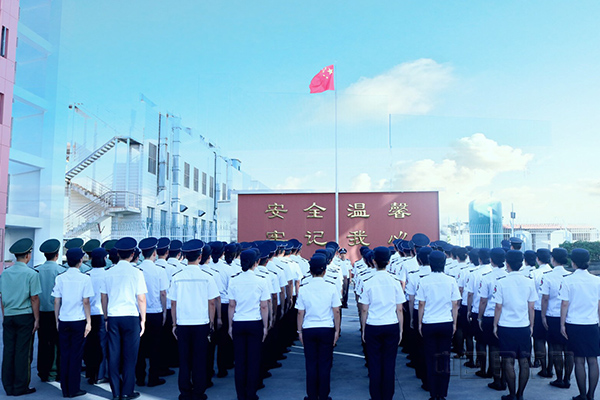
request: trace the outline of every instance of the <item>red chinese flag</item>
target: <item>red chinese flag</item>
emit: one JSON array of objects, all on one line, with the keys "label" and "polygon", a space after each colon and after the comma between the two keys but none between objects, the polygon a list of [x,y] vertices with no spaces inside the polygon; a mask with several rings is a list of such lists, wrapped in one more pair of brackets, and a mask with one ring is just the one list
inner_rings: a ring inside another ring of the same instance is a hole
[{"label": "red chinese flag", "polygon": [[321,93],[328,90],[334,90],[334,67],[335,66],[331,65],[324,68],[318,73],[314,76],[309,85],[310,89],[310,93]]}]

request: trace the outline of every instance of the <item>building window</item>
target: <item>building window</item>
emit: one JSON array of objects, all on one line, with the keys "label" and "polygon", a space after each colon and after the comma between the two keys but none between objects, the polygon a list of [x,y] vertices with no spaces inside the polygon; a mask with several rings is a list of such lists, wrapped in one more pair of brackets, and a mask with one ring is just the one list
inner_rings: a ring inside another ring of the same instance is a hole
[{"label": "building window", "polygon": [[211,221],[209,221],[209,225],[208,230],[209,228],[208,236],[208,240],[212,241],[213,239],[213,222]]},{"label": "building window", "polygon": [[189,228],[189,218],[188,216],[184,216],[183,231],[183,241],[187,241],[187,239]]},{"label": "building window", "polygon": [[209,197],[214,198],[214,179],[211,175],[210,180],[209,193]]},{"label": "building window", "polygon": [[196,192],[198,192],[199,188],[199,170],[196,168],[194,168],[193,185],[193,190]]},{"label": "building window", "polygon": [[160,221],[160,235],[162,236],[166,236],[167,234],[167,211],[165,210],[161,210]]},{"label": "building window", "polygon": [[7,58],[8,41],[8,37],[9,31],[4,25],[2,28],[1,38],[0,49],[0,56]]},{"label": "building window", "polygon": [[206,233],[206,220],[202,219],[201,220],[200,237],[202,240],[206,241],[207,238]]},{"label": "building window", "polygon": [[198,226],[197,221],[198,223],[198,218],[194,217],[193,219],[192,226],[193,232],[192,230],[193,238],[195,239],[197,238],[198,230]]},{"label": "building window", "polygon": [[184,163],[184,187],[189,188],[190,186],[190,166],[188,163]]},{"label": "building window", "polygon": [[147,207],[147,228],[149,232],[152,232],[153,228],[154,216],[155,209],[151,207]]},{"label": "building window", "polygon": [[207,194],[207,174],[204,172],[202,172],[202,194],[205,195]]},{"label": "building window", "polygon": [[[4,93],[0,93],[0,124],[4,123]],[[12,125],[11,128],[12,130]],[[12,138],[12,135],[11,136]]]},{"label": "building window", "polygon": [[222,200],[227,200],[227,187],[225,183],[223,183],[222,186]]},{"label": "building window", "polygon": [[151,143],[149,143],[148,152],[148,172],[152,174],[156,175],[157,169],[157,146]]}]

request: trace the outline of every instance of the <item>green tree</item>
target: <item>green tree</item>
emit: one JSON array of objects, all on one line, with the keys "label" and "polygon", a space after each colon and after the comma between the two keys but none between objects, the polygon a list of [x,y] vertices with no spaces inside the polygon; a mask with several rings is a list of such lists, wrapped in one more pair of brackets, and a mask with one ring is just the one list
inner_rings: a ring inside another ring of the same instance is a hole
[{"label": "green tree", "polygon": [[600,262],[600,241],[596,241],[592,242],[588,241],[578,241],[574,242],[565,242],[560,245],[560,247],[565,248],[569,253],[575,248],[580,248],[588,250],[590,253],[590,262]]}]

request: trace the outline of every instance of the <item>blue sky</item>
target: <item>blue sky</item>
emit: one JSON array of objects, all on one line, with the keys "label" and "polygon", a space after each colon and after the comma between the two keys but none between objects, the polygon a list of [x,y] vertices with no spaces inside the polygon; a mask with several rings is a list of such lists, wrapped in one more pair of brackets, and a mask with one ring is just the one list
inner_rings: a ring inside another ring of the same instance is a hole
[{"label": "blue sky", "polygon": [[[338,95],[338,129],[340,144],[340,189],[345,190],[440,190],[442,217],[466,219],[468,200],[491,195],[507,204],[514,203],[522,222],[590,223],[600,227],[600,218],[595,212],[600,199],[598,152],[600,32],[597,28],[600,3],[591,0],[572,3],[561,1],[431,1],[427,2],[387,1],[243,1],[215,2],[188,0],[168,2],[155,0],[101,1],[63,0],[62,64],[64,81],[60,82],[72,101],[81,102],[126,129],[130,111],[141,92],[164,110],[179,114],[184,122],[218,143],[226,155],[241,158],[244,168],[273,188],[333,190],[333,92],[310,96],[307,83],[325,65],[335,64]],[[390,113],[393,149],[387,148]]]}]

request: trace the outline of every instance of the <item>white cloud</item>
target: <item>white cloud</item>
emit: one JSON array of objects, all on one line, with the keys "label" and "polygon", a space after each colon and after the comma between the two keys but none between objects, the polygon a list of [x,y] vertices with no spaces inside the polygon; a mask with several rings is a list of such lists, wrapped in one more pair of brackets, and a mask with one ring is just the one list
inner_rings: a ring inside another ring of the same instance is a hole
[{"label": "white cloud", "polygon": [[383,116],[389,114],[425,114],[432,110],[440,92],[451,84],[454,80],[451,67],[446,64],[441,64],[431,59],[419,59],[414,61],[402,63],[383,73],[371,78],[363,77],[341,92],[339,103],[340,116],[346,121],[369,120],[373,118],[379,119]]},{"label": "white cloud", "polygon": [[275,189],[280,190],[305,190],[308,188],[314,189],[319,186],[316,182],[321,182],[328,176],[322,171],[317,171],[317,172],[299,177],[295,176],[290,176],[286,177],[283,183],[275,185]]},{"label": "white cloud", "polygon": [[514,171],[520,171],[525,170],[528,163],[533,159],[533,155],[529,154],[524,154],[521,149],[511,147],[507,145],[500,145],[493,140],[489,139],[482,133],[477,133],[469,137],[465,137],[458,140],[454,147],[454,153],[452,157],[462,166],[472,169],[476,169],[491,170],[499,172]]},{"label": "white cloud", "polygon": [[353,178],[352,181],[351,191],[359,192],[363,192],[370,191],[372,186],[371,177],[366,173],[361,173]]}]

